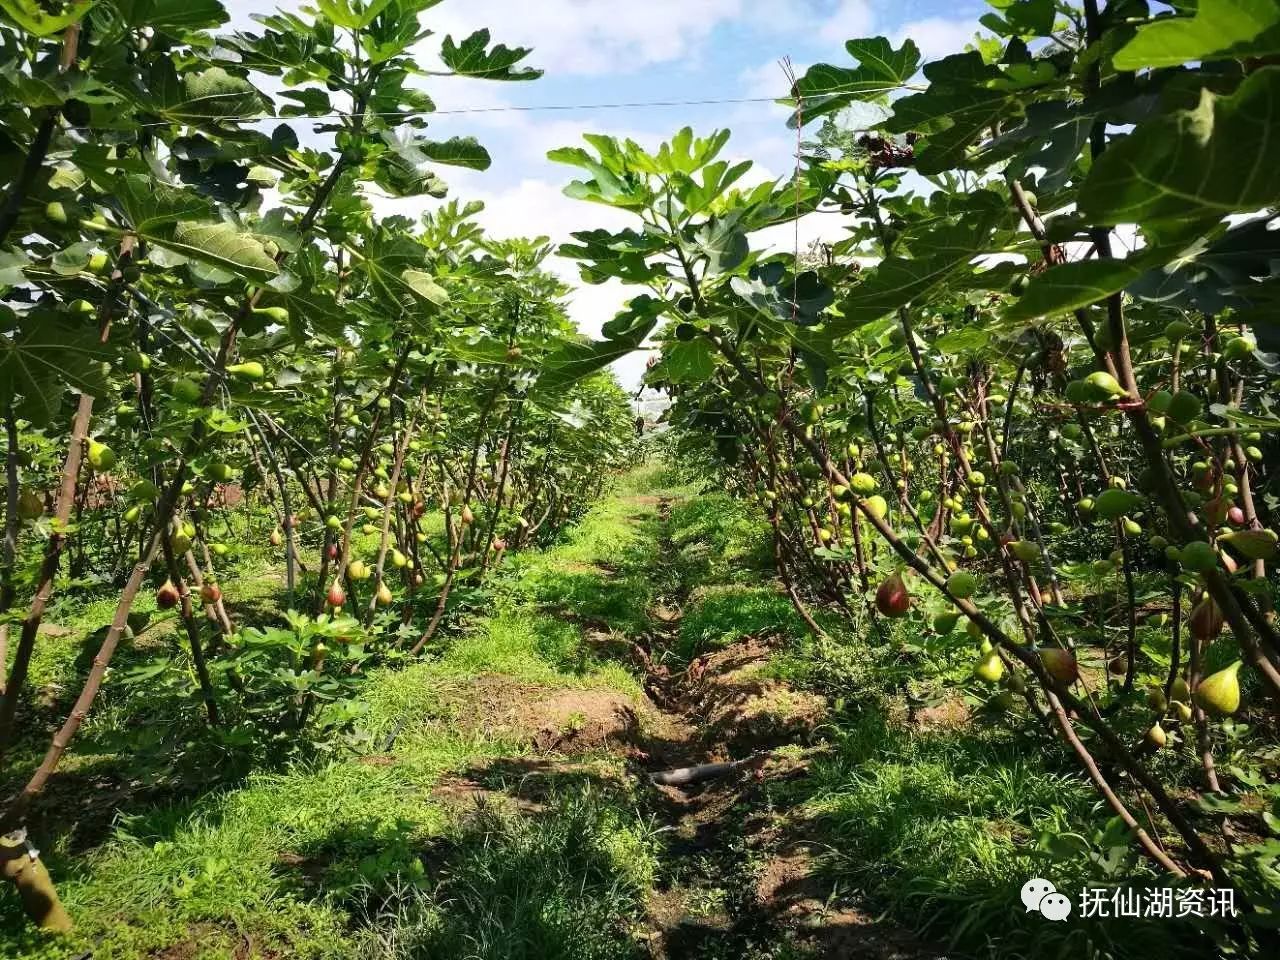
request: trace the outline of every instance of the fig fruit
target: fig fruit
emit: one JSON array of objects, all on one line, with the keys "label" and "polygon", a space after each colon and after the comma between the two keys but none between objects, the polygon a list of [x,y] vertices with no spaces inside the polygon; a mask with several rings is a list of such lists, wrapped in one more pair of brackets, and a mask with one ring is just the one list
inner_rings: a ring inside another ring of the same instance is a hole
[{"label": "fig fruit", "polygon": [[342,607],[345,603],[346,598],[345,593],[339,582],[336,580],[331,584],[326,597],[329,606],[337,609]]},{"label": "fig fruit", "polygon": [[87,450],[87,458],[90,465],[95,471],[103,472],[111,470],[116,462],[116,455],[110,447],[98,441],[89,439]]},{"label": "fig fruit", "polygon": [[369,578],[371,574],[366,564],[359,560],[354,560],[349,563],[347,569],[347,573],[350,578],[355,581],[362,581]]},{"label": "fig fruit", "polygon": [[206,581],[202,586],[200,590],[200,595],[203,602],[211,605],[216,603],[220,600],[222,595],[219,586],[215,583],[211,581]]},{"label": "fig fruit", "polygon": [[1163,748],[1167,743],[1167,734],[1158,721],[1149,728],[1144,736],[1146,742],[1157,749]]},{"label": "fig fruit", "polygon": [[380,581],[376,593],[376,602],[381,606],[385,606],[390,605],[393,601],[393,595],[385,582]]},{"label": "fig fruit", "polygon": [[1049,647],[1039,650],[1039,656],[1042,664],[1049,675],[1063,684],[1072,684],[1079,678],[1079,667],[1074,653],[1065,649],[1054,647]]},{"label": "fig fruit", "polygon": [[157,607],[161,609],[169,609],[175,606],[179,601],[179,594],[177,589],[174,585],[171,580],[166,580],[156,592],[155,599]]},{"label": "fig fruit", "polygon": [[1005,669],[1004,664],[995,650],[993,648],[984,652],[974,668],[975,677],[984,683],[995,684],[1003,677]]},{"label": "fig fruit", "polygon": [[978,587],[978,580],[971,572],[959,570],[950,575],[946,583],[948,591],[958,599],[967,599],[973,596]]},{"label": "fig fruit", "polygon": [[1243,662],[1237,661],[1229,666],[1207,677],[1199,683],[1195,691],[1195,702],[1208,712],[1220,715],[1229,715],[1236,712],[1240,705],[1240,691],[1238,674]]},{"label": "fig fruit", "polygon": [[1220,635],[1224,626],[1224,617],[1215,600],[1210,595],[1205,595],[1193,610],[1188,622],[1188,628],[1194,637],[1204,643],[1211,641]]},{"label": "fig fruit", "polygon": [[891,618],[903,617],[910,610],[911,598],[900,573],[894,573],[883,581],[877,589],[875,601],[877,608],[882,615]]}]

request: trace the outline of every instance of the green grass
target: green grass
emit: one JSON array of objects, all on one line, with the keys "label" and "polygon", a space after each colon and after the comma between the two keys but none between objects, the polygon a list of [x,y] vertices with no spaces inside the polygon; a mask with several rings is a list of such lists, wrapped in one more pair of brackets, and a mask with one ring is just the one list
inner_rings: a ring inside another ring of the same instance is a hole
[{"label": "green grass", "polygon": [[[523,756],[528,747],[479,724],[471,694],[477,677],[497,674],[519,687],[608,687],[638,698],[639,680],[622,665],[592,653],[579,622],[556,615],[560,607],[576,608],[580,598],[552,580],[555,571],[578,564],[612,563],[596,587],[608,597],[618,576],[634,581],[611,612],[621,630],[642,621],[654,591],[643,575],[655,557],[657,502],[637,499],[639,487],[603,501],[556,545],[519,558],[491,591],[488,616],[472,616],[429,660],[371,672],[364,685],[363,747],[342,749],[277,771],[258,771],[232,787],[192,797],[144,804],[86,853],[74,855],[58,840],[45,844],[45,858],[78,925],[74,937],[56,944],[25,928],[11,894],[0,895],[0,956],[64,958],[93,948],[96,960],[135,960],[180,942],[202,957],[231,957],[248,936],[259,948],[294,957],[625,957],[633,953],[627,919],[636,916],[653,870],[652,848],[617,769],[607,790],[586,779],[567,777],[552,790],[553,813],[529,821],[493,808],[479,818],[463,816],[430,791],[444,776]],[[105,599],[65,611],[68,632],[44,647],[40,676],[63,686],[75,683],[75,659],[85,636],[109,610]],[[109,693],[69,767],[116,769],[124,758],[91,755],[95,734],[130,724],[129,710]],[[277,573],[262,567],[251,599],[267,607],[280,587]],[[138,658],[168,652],[168,642],[136,645]],[[138,605],[145,614],[153,603],[147,595]]]}]

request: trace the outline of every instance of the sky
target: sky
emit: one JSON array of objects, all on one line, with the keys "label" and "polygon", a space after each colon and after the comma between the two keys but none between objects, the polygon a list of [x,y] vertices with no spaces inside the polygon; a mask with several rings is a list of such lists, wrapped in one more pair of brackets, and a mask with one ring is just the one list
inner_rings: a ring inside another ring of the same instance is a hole
[{"label": "sky", "polygon": [[[882,35],[898,41],[911,36],[929,61],[964,48],[979,28],[978,19],[988,7],[977,0],[566,0],[445,0],[424,15],[423,24],[437,34],[424,42],[420,63],[433,64],[440,39],[448,33],[458,40],[485,26],[495,42],[534,48],[525,63],[545,71],[541,80],[507,83],[444,77],[430,80],[428,90],[440,111],[555,106],[569,109],[451,114],[431,118],[428,134],[438,139],[471,134],[482,141],[494,160],[486,172],[440,168],[453,196],[484,201],[486,209],[479,219],[490,233],[502,236],[545,236],[562,243],[576,230],[630,226],[632,217],[609,208],[564,197],[562,190],[575,176],[575,169],[547,160],[548,149],[581,144],[584,131],[630,137],[649,148],[689,125],[700,135],[727,126],[733,133],[725,154],[756,163],[744,184],[788,176],[794,166],[795,134],[786,128],[787,109],[768,103],[602,108],[601,104],[784,97],[789,87],[778,61],[788,56],[799,74],[816,62],[853,65],[843,45],[849,38]],[[594,335],[636,291],[613,282],[595,287],[580,283],[575,263],[555,257],[548,266],[576,288],[568,309],[581,330]],[[801,225],[801,242],[842,235],[836,217],[811,217]],[[270,8],[259,2],[224,0],[235,27],[253,29],[251,15]],[[636,353],[614,365],[622,385],[635,389],[647,357]],[[417,198],[379,203],[379,210],[415,215],[434,201]],[[754,240],[756,245],[794,245],[794,227],[784,226]],[[301,0],[285,0],[277,6],[297,9]]]}]

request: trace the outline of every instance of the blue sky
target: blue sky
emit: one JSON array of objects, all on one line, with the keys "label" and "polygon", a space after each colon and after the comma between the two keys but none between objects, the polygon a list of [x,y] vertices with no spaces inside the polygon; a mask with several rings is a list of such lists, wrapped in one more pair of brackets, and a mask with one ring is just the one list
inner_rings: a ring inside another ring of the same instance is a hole
[{"label": "blue sky", "polygon": [[[813,62],[850,63],[843,41],[856,36],[886,35],[897,41],[910,35],[929,60],[963,48],[976,32],[985,4],[972,0],[659,0],[445,0],[423,17],[426,27],[459,38],[487,26],[495,41],[535,48],[527,63],[545,70],[543,79],[526,83],[499,83],[443,78],[428,87],[440,110],[517,106],[570,105],[663,100],[726,99],[785,96],[787,85],[777,60],[788,55],[800,73]],[[796,138],[785,126],[786,110],[767,103],[751,104],[486,113],[436,117],[432,122],[433,136],[475,135],[488,147],[494,162],[487,172],[441,170],[456,196],[485,201],[485,227],[499,235],[548,235],[561,242],[574,230],[625,225],[628,218],[608,209],[566,198],[560,193],[574,171],[545,159],[549,148],[579,144],[582,132],[604,132],[653,145],[687,124],[699,132],[727,126],[734,132],[727,152],[756,162],[758,180],[784,176],[792,166]],[[579,289],[569,307],[576,322],[588,333],[596,332],[629,294],[618,285]],[[248,16],[264,7],[246,0],[226,0],[235,25],[252,27]],[[840,232],[830,216],[802,225],[803,240]],[[634,355],[616,367],[627,386],[636,383],[646,358]],[[378,205],[412,215],[424,205],[417,199]],[[574,283],[577,269],[565,260],[551,266]],[[758,243],[791,241],[791,227]],[[428,63],[439,37],[426,41],[422,62]]]}]

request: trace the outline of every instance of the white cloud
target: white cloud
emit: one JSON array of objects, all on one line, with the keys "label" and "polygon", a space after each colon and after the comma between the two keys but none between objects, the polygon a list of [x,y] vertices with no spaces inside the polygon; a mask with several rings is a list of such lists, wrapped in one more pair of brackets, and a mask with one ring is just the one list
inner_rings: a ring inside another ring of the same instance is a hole
[{"label": "white cloud", "polygon": [[874,32],[876,21],[874,12],[867,0],[840,0],[832,14],[818,27],[818,34],[821,40],[827,43],[841,44],[852,38],[866,37]]},{"label": "white cloud", "polygon": [[971,42],[980,25],[973,19],[951,19],[940,17],[931,17],[906,23],[893,33],[894,43],[900,43],[907,38],[912,39],[920,49],[925,61],[936,60],[951,54],[960,52]]},{"label": "white cloud", "polygon": [[614,0],[488,0],[484,2],[445,4],[430,13],[427,22],[433,29],[459,37],[489,26],[496,40],[511,45],[534,46],[535,52],[529,63],[555,74],[623,74],[651,64],[669,62],[692,56],[719,24],[742,13],[742,0],[653,0],[621,2]]}]

